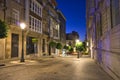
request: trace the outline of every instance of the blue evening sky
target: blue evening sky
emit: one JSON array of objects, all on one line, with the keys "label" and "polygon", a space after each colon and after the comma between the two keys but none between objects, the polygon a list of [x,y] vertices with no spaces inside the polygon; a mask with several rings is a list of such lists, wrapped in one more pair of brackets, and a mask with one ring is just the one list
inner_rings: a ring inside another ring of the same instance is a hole
[{"label": "blue evening sky", "polygon": [[58,7],[62,12],[66,18],[67,19],[66,26],[66,33],[72,32],[73,30],[78,32],[80,37],[80,40],[83,41],[84,41],[85,37],[86,29],[86,18],[85,20],[86,12],[85,14],[86,9],[85,2],[87,0],[56,0],[58,5]]}]

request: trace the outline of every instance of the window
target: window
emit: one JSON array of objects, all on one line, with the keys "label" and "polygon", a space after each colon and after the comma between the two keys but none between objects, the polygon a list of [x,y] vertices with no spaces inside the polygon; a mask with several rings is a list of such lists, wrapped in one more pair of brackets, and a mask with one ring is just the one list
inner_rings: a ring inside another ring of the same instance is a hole
[{"label": "window", "polygon": [[119,0],[111,0],[111,14],[112,18],[111,16],[112,22],[111,20],[112,25],[111,26],[113,27],[119,24],[120,22],[119,18],[120,19],[119,4]]},{"label": "window", "polygon": [[36,14],[37,12],[37,4],[35,4],[34,7]]},{"label": "window", "polygon": [[54,22],[52,18],[50,18],[50,32],[49,30],[50,34],[50,37],[53,37],[53,30]]},{"label": "window", "polygon": [[58,40],[59,36],[59,25],[56,24],[53,28],[53,34],[54,38],[57,38]]},{"label": "window", "polygon": [[19,25],[19,11],[15,9],[13,9],[12,14],[12,24]]},{"label": "window", "polygon": [[41,33],[42,29],[41,31],[42,27],[41,29],[42,23],[42,22],[36,18],[32,16],[30,16],[30,19],[29,24],[30,24],[29,28],[34,31]]},{"label": "window", "polygon": [[41,33],[41,21],[39,19],[38,24],[38,29]]},{"label": "window", "polygon": [[32,18],[31,23],[32,28],[34,31],[34,19],[35,18],[31,17]]},{"label": "window", "polygon": [[38,8],[38,15],[41,16],[42,15],[41,10],[41,8]]},{"label": "window", "polygon": [[29,25],[30,23],[29,28],[31,28],[31,23],[32,25],[31,21],[32,23],[32,18],[30,16],[29,21]]},{"label": "window", "polygon": [[37,14],[37,15],[42,16],[42,11],[41,13],[42,8],[40,4],[36,1],[31,0],[30,8],[31,10],[32,11]]},{"label": "window", "polygon": [[36,29],[38,33],[39,30],[39,20],[36,20]]},{"label": "window", "polygon": [[45,39],[43,39],[42,44],[42,52],[45,52]]},{"label": "window", "polygon": [[100,13],[100,36],[102,36],[102,18]]},{"label": "window", "polygon": [[31,37],[27,36],[27,38],[26,49],[27,55],[32,54],[34,54],[38,52],[38,45],[32,40],[37,39],[35,37]]}]

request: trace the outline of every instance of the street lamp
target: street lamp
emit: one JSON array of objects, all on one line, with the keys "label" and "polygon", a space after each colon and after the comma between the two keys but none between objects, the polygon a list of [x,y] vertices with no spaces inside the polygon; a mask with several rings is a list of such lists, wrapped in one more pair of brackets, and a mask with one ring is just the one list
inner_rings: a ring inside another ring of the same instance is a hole
[{"label": "street lamp", "polygon": [[24,55],[24,30],[26,27],[25,23],[20,23],[20,27],[22,30],[22,50],[20,62],[25,62]]},{"label": "street lamp", "polygon": [[80,48],[82,44],[82,43],[78,38],[76,41],[76,48],[78,52],[77,57],[78,59],[80,56]]},{"label": "street lamp", "polygon": [[79,43],[79,39],[76,39],[76,44]]},{"label": "street lamp", "polygon": [[77,58],[79,58],[79,50],[78,52],[77,48],[79,41],[79,39],[76,39],[75,43],[76,41],[76,50],[78,54],[77,53]]}]

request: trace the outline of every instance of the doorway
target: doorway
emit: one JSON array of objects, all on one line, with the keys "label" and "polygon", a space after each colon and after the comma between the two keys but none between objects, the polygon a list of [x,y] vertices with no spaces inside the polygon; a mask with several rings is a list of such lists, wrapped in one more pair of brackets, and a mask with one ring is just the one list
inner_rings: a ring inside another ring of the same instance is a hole
[{"label": "doorway", "polygon": [[12,45],[11,49],[12,47],[11,52],[11,57],[13,58],[14,57],[18,57],[18,53],[19,45],[19,35],[17,34],[12,34],[12,40],[11,41]]}]

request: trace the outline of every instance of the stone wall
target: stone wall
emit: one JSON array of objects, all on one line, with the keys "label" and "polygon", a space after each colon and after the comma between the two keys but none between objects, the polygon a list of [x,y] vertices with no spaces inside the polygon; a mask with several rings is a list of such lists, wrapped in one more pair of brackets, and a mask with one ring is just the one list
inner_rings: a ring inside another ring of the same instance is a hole
[{"label": "stone wall", "polygon": [[4,59],[5,51],[5,39],[0,39],[0,60]]},{"label": "stone wall", "polygon": [[119,63],[120,59],[120,35],[119,37],[120,33],[120,25],[114,26],[112,29],[111,24],[111,17],[110,8],[110,4],[109,0],[105,1],[107,0],[104,0],[103,4],[101,8],[102,18],[102,34],[103,34],[100,39],[101,39],[102,45],[101,43],[101,47],[98,47],[97,54],[98,61],[105,71],[109,73],[108,74],[112,76],[115,80],[120,80],[120,70],[119,65],[120,67],[120,61]]}]

